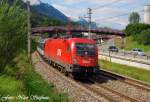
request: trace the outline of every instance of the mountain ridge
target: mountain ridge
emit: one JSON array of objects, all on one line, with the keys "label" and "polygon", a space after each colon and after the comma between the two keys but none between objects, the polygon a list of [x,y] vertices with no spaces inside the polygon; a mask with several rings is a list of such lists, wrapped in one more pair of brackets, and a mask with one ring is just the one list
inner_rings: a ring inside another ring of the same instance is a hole
[{"label": "mountain ridge", "polygon": [[59,20],[63,22],[68,22],[68,17],[60,11],[52,6],[52,5],[45,3],[41,2],[41,3],[37,5],[33,5],[31,6],[32,10],[44,15],[49,17],[55,19]]}]

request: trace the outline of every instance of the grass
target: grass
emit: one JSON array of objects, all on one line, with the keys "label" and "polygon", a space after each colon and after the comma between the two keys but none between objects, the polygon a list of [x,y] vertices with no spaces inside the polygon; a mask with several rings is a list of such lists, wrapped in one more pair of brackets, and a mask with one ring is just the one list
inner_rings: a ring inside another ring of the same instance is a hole
[{"label": "grass", "polygon": [[[53,84],[49,84],[44,80],[43,80],[41,76],[34,71],[32,65],[28,62],[27,55],[25,51],[22,51],[12,62],[8,64],[3,72],[4,73],[0,73],[0,83],[1,81],[0,88],[0,97],[10,95],[16,96],[19,95],[24,95],[29,97],[33,95],[38,96],[42,96],[47,97],[50,99],[42,100],[34,100],[30,99],[30,101],[28,100],[30,102],[68,102],[68,97],[67,95],[63,93],[59,93],[55,90],[55,86]],[[24,102],[24,100],[22,101],[19,100],[19,102]],[[18,100],[16,101],[14,100],[13,102],[18,102]],[[11,102],[13,101],[9,101]]]},{"label": "grass", "polygon": [[[49,96],[49,101],[47,102],[66,102],[68,101],[67,96],[66,94],[58,93],[56,93],[54,89],[54,85],[53,84],[49,84],[43,80],[42,80],[41,76],[40,76],[36,73],[32,70],[34,69],[29,68],[25,73],[24,78],[24,83],[26,90],[28,94],[28,96],[34,95],[43,96]],[[44,100],[41,100],[41,102],[44,102]]]},{"label": "grass", "polygon": [[119,64],[113,63],[107,62],[109,61],[100,60],[99,63],[102,69],[108,70],[114,72],[127,76],[135,79],[140,80],[145,82],[150,83],[150,71],[142,69],[140,69],[133,67]]},{"label": "grass", "polygon": [[3,76],[5,75],[1,76],[0,77],[0,83],[1,81],[0,88],[0,95],[4,95],[2,96],[7,95],[14,95],[23,94],[22,89],[23,91],[23,86],[22,82],[11,77],[7,76]]},{"label": "grass", "polygon": [[120,48],[122,48],[124,45],[124,49],[127,50],[132,50],[134,48],[140,48],[144,50],[145,52],[150,54],[150,46],[148,45],[143,45],[136,43],[138,42],[133,41],[133,38],[131,37],[126,37],[125,39],[125,43],[123,46],[121,39],[115,39],[115,44]]}]

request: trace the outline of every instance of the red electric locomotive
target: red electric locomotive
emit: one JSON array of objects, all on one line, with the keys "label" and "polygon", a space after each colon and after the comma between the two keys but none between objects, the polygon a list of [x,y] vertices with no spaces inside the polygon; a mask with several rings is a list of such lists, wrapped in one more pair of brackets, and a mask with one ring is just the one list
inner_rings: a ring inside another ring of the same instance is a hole
[{"label": "red electric locomotive", "polygon": [[40,41],[39,45],[37,48],[38,52],[51,62],[54,65],[60,68],[60,70],[62,70],[67,74],[71,73],[71,74],[76,76],[76,75],[80,76],[78,75],[91,75],[95,73],[97,71],[98,67],[98,49],[97,49],[95,41],[84,38],[74,38],[62,39],[60,38],[56,39],[48,38],[50,39],[45,39]]}]

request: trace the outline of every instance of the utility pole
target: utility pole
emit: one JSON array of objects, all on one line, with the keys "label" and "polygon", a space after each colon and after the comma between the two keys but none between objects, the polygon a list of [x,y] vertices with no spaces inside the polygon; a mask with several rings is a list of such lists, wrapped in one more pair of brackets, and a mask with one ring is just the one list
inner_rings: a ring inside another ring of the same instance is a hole
[{"label": "utility pole", "polygon": [[31,30],[30,17],[30,3],[31,2],[27,1],[27,12],[28,10],[27,15],[27,24],[28,28],[27,26],[28,33],[27,37],[28,41],[28,58],[30,62],[31,60]]},{"label": "utility pole", "polygon": [[87,11],[88,17],[85,18],[88,18],[88,30],[89,30],[88,34],[88,38],[91,39],[91,22],[92,10],[91,8],[88,8],[88,13]]},{"label": "utility pole", "polygon": [[[82,25],[80,21],[79,23],[79,27],[81,30],[81,25]],[[81,16],[79,16],[79,21],[81,18]]]}]

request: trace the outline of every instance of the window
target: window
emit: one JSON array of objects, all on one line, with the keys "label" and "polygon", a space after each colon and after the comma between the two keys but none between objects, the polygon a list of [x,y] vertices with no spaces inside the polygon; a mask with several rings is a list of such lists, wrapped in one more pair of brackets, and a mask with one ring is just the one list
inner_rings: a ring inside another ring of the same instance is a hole
[{"label": "window", "polygon": [[95,45],[94,44],[82,43],[77,43],[76,46],[76,51],[78,56],[95,56],[96,54],[95,49]]},{"label": "window", "polygon": [[38,43],[38,47],[43,50],[44,48],[44,43]]}]

